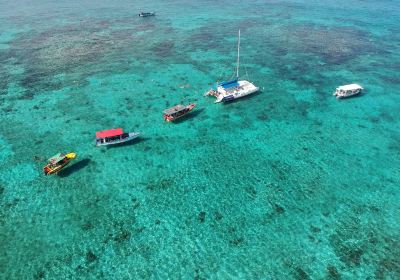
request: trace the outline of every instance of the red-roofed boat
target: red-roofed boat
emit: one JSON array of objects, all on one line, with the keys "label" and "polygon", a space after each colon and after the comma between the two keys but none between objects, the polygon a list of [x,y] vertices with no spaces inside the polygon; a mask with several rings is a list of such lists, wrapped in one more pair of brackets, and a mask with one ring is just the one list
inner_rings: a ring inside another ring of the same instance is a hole
[{"label": "red-roofed boat", "polygon": [[163,111],[164,115],[164,120],[170,122],[174,121],[179,118],[182,117],[187,114],[195,108],[196,104],[190,104],[186,106],[184,106],[180,104],[170,108]]},{"label": "red-roofed boat", "polygon": [[96,146],[103,146],[122,143],[130,141],[136,138],[141,134],[139,133],[124,133],[122,128],[115,128],[117,129],[113,129],[96,132]]}]

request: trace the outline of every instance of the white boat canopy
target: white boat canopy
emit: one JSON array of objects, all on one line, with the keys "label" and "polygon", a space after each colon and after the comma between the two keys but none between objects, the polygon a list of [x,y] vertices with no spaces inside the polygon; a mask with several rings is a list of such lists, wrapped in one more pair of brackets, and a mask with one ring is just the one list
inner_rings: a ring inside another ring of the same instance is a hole
[{"label": "white boat canopy", "polygon": [[356,84],[351,84],[347,85],[344,85],[337,88],[337,90],[350,91],[358,90],[362,90],[363,89],[360,85]]}]

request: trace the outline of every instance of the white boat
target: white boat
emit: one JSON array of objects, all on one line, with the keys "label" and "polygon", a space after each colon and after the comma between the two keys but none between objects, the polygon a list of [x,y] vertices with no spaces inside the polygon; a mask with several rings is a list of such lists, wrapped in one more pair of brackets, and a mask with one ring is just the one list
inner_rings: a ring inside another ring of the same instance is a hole
[{"label": "white boat", "polygon": [[205,93],[205,96],[210,95],[214,96],[217,98],[215,102],[216,103],[231,101],[251,94],[256,92],[260,89],[252,83],[248,81],[244,80],[239,80],[240,51],[240,31],[239,29],[238,38],[238,48],[237,59],[236,78],[230,81],[217,84],[216,88],[211,89]]},{"label": "white boat", "polygon": [[353,96],[359,94],[363,89],[360,85],[356,84],[348,84],[350,85],[345,85],[338,87],[333,95],[337,97],[338,99]]},{"label": "white boat", "polygon": [[139,17],[146,17],[155,16],[156,15],[155,12],[141,12],[140,14],[139,12]]},{"label": "white boat", "polygon": [[130,141],[140,136],[140,133],[131,132],[129,133],[124,133],[122,129],[120,128],[115,128],[117,129],[113,129],[102,131],[96,132],[96,146],[105,146],[114,144],[118,144]]}]

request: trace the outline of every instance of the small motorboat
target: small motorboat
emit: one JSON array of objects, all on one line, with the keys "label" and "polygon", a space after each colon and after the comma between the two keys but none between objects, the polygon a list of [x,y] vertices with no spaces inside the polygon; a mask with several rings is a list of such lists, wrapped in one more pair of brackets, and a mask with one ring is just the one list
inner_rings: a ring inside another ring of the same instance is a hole
[{"label": "small motorboat", "polygon": [[122,128],[117,128],[115,129],[107,130],[96,132],[96,146],[105,146],[114,144],[118,144],[130,141],[140,136],[140,133],[130,132],[132,133],[124,133]]},{"label": "small motorboat", "polygon": [[360,85],[356,84],[351,84],[347,85],[344,85],[337,88],[333,95],[337,97],[338,99],[350,97],[358,94],[362,92],[363,88]]},{"label": "small motorboat", "polygon": [[170,108],[163,111],[164,115],[163,116],[165,121],[172,122],[179,118],[183,117],[195,108],[196,104],[190,104],[186,106],[179,104],[175,106]]},{"label": "small motorboat", "polygon": [[155,16],[156,15],[155,12],[141,12],[140,14],[139,12],[139,17],[146,17]]},{"label": "small motorboat", "polygon": [[76,153],[71,153],[65,154],[59,153],[48,159],[48,163],[43,169],[45,175],[56,174],[60,171],[74,159],[76,158]]}]

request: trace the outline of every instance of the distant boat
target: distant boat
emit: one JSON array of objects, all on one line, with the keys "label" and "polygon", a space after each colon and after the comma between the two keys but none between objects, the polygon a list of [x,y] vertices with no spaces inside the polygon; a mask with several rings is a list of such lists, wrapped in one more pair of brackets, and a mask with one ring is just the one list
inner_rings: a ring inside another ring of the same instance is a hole
[{"label": "distant boat", "polygon": [[156,15],[155,12],[141,12],[140,14],[139,12],[139,17],[144,17],[155,16]]},{"label": "distant boat", "polygon": [[140,133],[124,133],[122,129],[123,128],[118,128],[114,129],[96,132],[96,146],[105,146],[109,145],[122,143],[130,141],[140,136]]},{"label": "distant boat", "polygon": [[333,95],[337,97],[339,99],[353,96],[358,94],[362,92],[363,88],[360,85],[356,84],[348,84],[350,85],[345,85],[338,87]]},{"label": "distant boat", "polygon": [[165,121],[171,122],[174,121],[179,118],[182,117],[187,114],[195,108],[196,104],[190,104],[186,106],[180,104],[170,108],[163,111],[164,115],[163,116]]},{"label": "distant boat", "polygon": [[232,101],[232,100],[240,98],[251,94],[256,92],[260,89],[250,82],[245,80],[239,80],[240,48],[240,29],[238,35],[238,46],[237,61],[236,78],[233,80],[225,82],[219,84],[214,88],[205,93],[205,96],[211,95],[217,98],[215,103]]},{"label": "distant boat", "polygon": [[43,169],[45,175],[56,174],[60,171],[68,164],[74,159],[76,158],[76,153],[71,153],[65,154],[59,153],[48,159],[48,163]]}]

